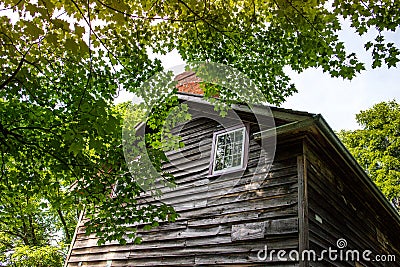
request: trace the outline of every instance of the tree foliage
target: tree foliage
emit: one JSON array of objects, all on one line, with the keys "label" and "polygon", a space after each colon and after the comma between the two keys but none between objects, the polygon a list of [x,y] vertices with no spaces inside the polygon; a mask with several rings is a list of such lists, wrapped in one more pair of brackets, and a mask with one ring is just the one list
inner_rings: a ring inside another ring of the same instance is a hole
[{"label": "tree foliage", "polygon": [[340,131],[339,136],[344,143],[360,164],[391,203],[400,211],[400,104],[395,101],[382,102],[367,110],[362,111],[355,116],[362,129],[351,131]]},{"label": "tree foliage", "polygon": [[29,246],[20,246],[15,249],[14,253],[4,259],[7,265],[11,267],[33,267],[31,266],[40,267],[58,267],[62,266],[64,257],[63,253],[59,248],[52,246],[31,247]]},{"label": "tree foliage", "polygon": [[[361,35],[372,29],[377,29],[376,38],[367,42],[364,47],[371,52],[374,68],[383,65],[396,66],[399,60],[399,50],[396,44],[385,41],[384,32],[398,30],[400,14],[399,1],[353,1],[349,0],[319,1],[286,0],[216,1],[175,0],[171,1],[43,0],[34,1],[2,0],[0,7],[0,65],[2,69],[0,80],[0,161],[1,171],[0,188],[2,197],[1,212],[6,225],[12,225],[11,213],[18,208],[21,215],[20,223],[47,212],[55,225],[61,225],[67,241],[71,236],[71,229],[76,211],[85,206],[95,222],[96,206],[104,214],[98,217],[98,224],[87,225],[88,233],[97,231],[102,240],[124,239],[124,229],[103,218],[114,218],[129,200],[135,206],[133,199],[141,191],[133,185],[127,197],[110,200],[109,195],[110,187],[118,180],[132,181],[124,161],[121,144],[122,116],[113,106],[113,99],[123,87],[150,102],[160,96],[139,89],[142,83],[161,69],[160,60],[149,58],[149,51],[164,54],[176,48],[185,61],[211,61],[229,65],[243,72],[253,80],[270,103],[278,104],[297,90],[283,70],[287,66],[299,72],[311,67],[319,67],[333,76],[350,79],[365,68],[354,53],[345,50],[345,45],[338,37],[341,18],[349,19],[354,30]],[[130,221],[155,221],[158,216],[174,218],[173,211],[166,207],[154,207],[145,212],[141,211],[128,217],[120,216],[116,222],[123,224],[126,218]],[[45,235],[44,224],[35,226],[35,235]],[[221,92],[220,97],[229,99],[229,92]]]}]

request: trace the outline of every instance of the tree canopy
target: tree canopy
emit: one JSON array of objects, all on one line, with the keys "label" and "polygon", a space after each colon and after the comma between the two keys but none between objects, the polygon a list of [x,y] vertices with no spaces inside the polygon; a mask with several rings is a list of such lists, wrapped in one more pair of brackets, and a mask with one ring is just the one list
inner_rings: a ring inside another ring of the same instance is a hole
[{"label": "tree canopy", "polygon": [[[338,37],[342,19],[350,20],[353,30],[361,35],[373,30],[377,36],[365,43],[365,49],[371,52],[372,67],[386,66],[395,67],[400,59],[399,46],[385,40],[385,32],[398,30],[400,19],[400,2],[387,0],[378,1],[372,0],[360,1],[344,0],[324,1],[282,0],[260,1],[215,1],[175,0],[171,1],[43,0],[34,1],[14,0],[3,0],[0,5],[0,65],[2,69],[0,80],[0,161],[1,171],[0,188],[2,197],[1,212],[9,226],[12,222],[10,215],[17,209],[30,209],[32,216],[37,211],[51,212],[56,224],[61,225],[68,241],[71,236],[71,227],[74,214],[85,205],[88,210],[99,207],[104,213],[96,218],[104,227],[87,226],[88,232],[105,230],[102,240],[124,240],[124,230],[101,219],[112,215],[141,191],[133,185],[127,197],[110,201],[109,190],[119,177],[130,177],[124,162],[121,140],[123,115],[114,107],[113,100],[122,88],[146,99],[159,97],[140,90],[140,85],[155,73],[162,69],[160,61],[149,57],[150,52],[163,54],[176,49],[185,61],[210,61],[229,65],[243,72],[258,86],[265,97],[271,104],[279,104],[297,90],[283,70],[287,66],[299,72],[309,68],[321,68],[335,77],[350,79],[366,68],[354,52],[346,50],[345,45]],[[118,223],[137,221],[154,221],[158,214],[163,218],[174,212],[166,206],[149,208],[147,212],[139,211],[126,217],[119,216]],[[5,227],[1,226],[0,232],[4,232]],[[13,238],[24,238],[13,234]]]},{"label": "tree canopy", "polygon": [[392,204],[400,211],[400,104],[395,101],[378,103],[368,110],[362,111],[355,116],[362,129],[351,131],[340,131],[339,136],[347,147],[378,187]]}]

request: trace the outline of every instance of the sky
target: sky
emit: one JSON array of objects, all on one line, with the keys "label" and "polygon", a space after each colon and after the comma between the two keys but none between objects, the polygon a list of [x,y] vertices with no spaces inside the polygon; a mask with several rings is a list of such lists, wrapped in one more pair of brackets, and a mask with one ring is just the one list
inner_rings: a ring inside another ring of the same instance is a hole
[{"label": "sky", "polygon": [[[331,78],[329,74],[323,72],[319,69],[309,69],[299,74],[288,69],[286,71],[299,91],[292,96],[288,97],[280,107],[320,114],[324,117],[333,130],[338,131],[343,129],[348,130],[352,130],[360,128],[355,119],[355,114],[367,109],[380,102],[394,100],[400,101],[400,69],[383,67],[378,69],[370,69],[371,62],[369,53],[364,51],[363,45],[367,39],[373,37],[374,32],[369,32],[365,36],[361,37],[351,31],[346,22],[342,22],[344,26],[342,31],[339,36],[345,43],[346,49],[352,52],[356,52],[360,59],[366,63],[366,70],[364,71],[351,81],[340,78]],[[156,55],[162,62],[165,69],[168,69],[184,63],[177,52],[175,51],[163,56]],[[400,46],[400,30],[395,33],[385,35],[387,39],[394,42]],[[133,98],[123,91],[115,102],[122,102]]]},{"label": "sky", "polygon": [[[332,128],[337,131],[342,129],[351,130],[360,128],[355,119],[355,115],[361,111],[371,108],[373,105],[383,101],[400,100],[400,63],[396,69],[384,67],[377,69],[371,69],[371,63],[370,54],[364,50],[363,46],[367,39],[373,39],[375,32],[370,32],[362,37],[352,31],[347,23],[342,21],[343,29],[339,35],[344,42],[347,50],[356,52],[362,62],[366,62],[366,70],[360,73],[351,81],[340,78],[331,78],[329,74],[324,73],[319,69],[309,69],[300,74],[294,72],[289,70],[288,72],[299,92],[286,99],[286,101],[281,107],[322,114]],[[386,35],[387,40],[394,42],[399,46],[400,44],[400,31]]]}]

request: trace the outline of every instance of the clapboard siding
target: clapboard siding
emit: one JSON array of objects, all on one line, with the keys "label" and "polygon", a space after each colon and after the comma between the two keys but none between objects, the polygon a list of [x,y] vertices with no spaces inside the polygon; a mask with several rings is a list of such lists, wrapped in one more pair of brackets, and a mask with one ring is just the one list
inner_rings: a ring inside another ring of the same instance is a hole
[{"label": "clapboard siding", "polygon": [[[266,264],[257,258],[257,252],[268,245],[268,249],[298,249],[298,189],[297,156],[302,155],[302,143],[298,140],[294,142],[282,140],[275,154],[269,154],[262,150],[259,143],[250,137],[248,166],[244,172],[223,177],[208,177],[212,137],[214,132],[222,128],[212,119],[202,118],[193,121],[182,128],[177,128],[176,132],[181,136],[185,146],[178,151],[166,152],[170,162],[163,167],[175,176],[177,187],[172,190],[165,187],[162,201],[174,206],[181,216],[173,223],[161,223],[160,226],[144,232],[139,224],[137,233],[142,239],[142,245],[129,244],[122,246],[113,241],[101,246],[96,246],[96,238],[85,235],[82,226],[78,231],[68,266],[76,266],[80,262],[85,266],[106,266],[107,261],[112,261],[112,266],[168,266],[219,265],[262,266]],[[283,264],[274,258],[268,264],[272,266],[298,266],[295,262]],[[147,195],[141,196],[145,201],[158,202]],[[251,134],[259,129],[255,124],[250,124]]]},{"label": "clapboard siding", "polygon": [[[310,249],[316,250],[318,255],[323,249],[338,249],[336,242],[339,238],[343,238],[347,241],[347,245],[342,251],[357,250],[361,253],[365,250],[371,250],[373,255],[390,254],[396,255],[396,259],[400,259],[400,254],[394,250],[399,247],[400,230],[397,223],[385,213],[383,206],[375,199],[369,190],[357,176],[354,171],[333,152],[328,153],[322,145],[312,138],[307,138],[305,158],[306,157],[309,214],[309,235]],[[311,262],[309,266],[356,266],[354,261],[329,261],[328,257],[324,257],[324,261]],[[361,258],[359,262],[367,266],[400,266],[398,262],[364,262]],[[387,246],[378,240],[378,235],[382,235],[391,246]]]},{"label": "clapboard siding", "polygon": [[[174,223],[160,222],[159,226],[145,232],[143,224],[131,225],[129,229],[135,229],[138,236],[142,237],[142,244],[138,245],[129,242],[125,245],[120,245],[115,241],[98,247],[95,235],[86,236],[82,221],[77,229],[67,266],[264,266],[400,266],[400,223],[373,190],[348,156],[329,135],[333,134],[324,124],[307,114],[278,110],[280,118],[275,120],[277,126],[288,124],[278,129],[276,152],[261,148],[261,141],[252,135],[260,130],[252,113],[238,112],[241,120],[249,124],[250,134],[247,170],[218,177],[208,176],[213,133],[224,128],[211,117],[213,112],[211,106],[203,109],[201,105],[194,108],[197,114],[205,113],[208,118],[198,118],[173,130],[186,146],[178,150],[165,152],[170,162],[163,165],[165,170],[175,176],[176,188],[160,188],[163,194],[161,199],[155,199],[147,192],[138,197],[138,205],[165,203],[174,206],[180,215]],[[347,240],[346,250],[370,250],[375,255],[395,255],[398,262],[354,262],[325,259],[321,261],[300,262],[279,260],[276,253],[267,262],[256,257],[267,245],[268,251],[277,250],[291,251],[314,250],[319,257],[321,251],[330,247],[336,250],[339,237]],[[239,124],[238,119],[226,117],[224,127]],[[298,123],[285,119],[296,119],[296,116],[311,118]]]}]

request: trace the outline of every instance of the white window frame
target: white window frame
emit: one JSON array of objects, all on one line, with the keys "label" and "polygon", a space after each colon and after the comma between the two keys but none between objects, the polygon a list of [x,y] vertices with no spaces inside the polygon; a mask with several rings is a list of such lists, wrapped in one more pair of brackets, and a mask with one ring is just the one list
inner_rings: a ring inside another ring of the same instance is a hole
[{"label": "white window frame", "polygon": [[[214,133],[213,138],[211,158],[210,162],[209,175],[213,176],[243,170],[247,167],[248,153],[248,144],[249,140],[248,129],[248,125],[241,125],[239,126],[232,127],[225,130],[219,131]],[[215,170],[217,154],[216,152],[218,143],[217,142],[219,136],[227,135],[233,132],[240,131],[238,130],[242,130],[243,136],[242,142],[241,157],[241,164],[237,166],[234,166],[220,170]]]}]

